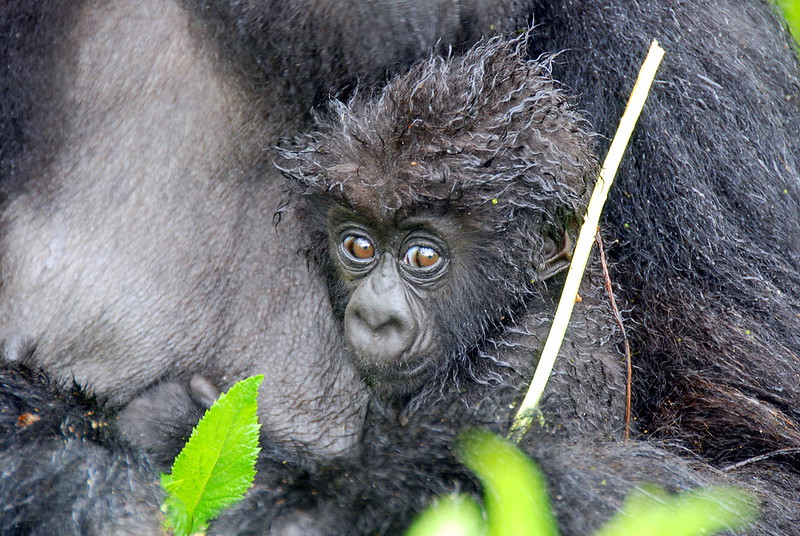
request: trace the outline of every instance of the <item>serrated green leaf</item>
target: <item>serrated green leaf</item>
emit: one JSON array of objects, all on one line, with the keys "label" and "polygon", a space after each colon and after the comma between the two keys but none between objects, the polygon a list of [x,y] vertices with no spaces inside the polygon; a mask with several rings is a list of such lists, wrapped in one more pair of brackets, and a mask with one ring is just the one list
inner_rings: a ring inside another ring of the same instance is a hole
[{"label": "serrated green leaf", "polygon": [[165,506],[167,521],[177,536],[183,536],[206,530],[209,521],[218,515],[220,511],[240,501],[253,482],[255,474],[255,463],[259,453],[259,427],[257,416],[257,402],[258,388],[264,376],[258,375],[236,383],[209,409],[193,431],[189,440],[175,460],[170,474],[161,474],[161,483],[166,493]]}]

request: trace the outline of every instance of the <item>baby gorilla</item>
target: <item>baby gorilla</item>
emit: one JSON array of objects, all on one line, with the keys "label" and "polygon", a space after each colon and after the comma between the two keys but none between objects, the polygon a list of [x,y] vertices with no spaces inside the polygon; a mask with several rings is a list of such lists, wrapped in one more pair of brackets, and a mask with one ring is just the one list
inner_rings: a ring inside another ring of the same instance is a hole
[{"label": "baby gorilla", "polygon": [[[282,477],[288,465],[263,468],[250,498],[217,524],[219,533],[247,518],[252,528],[270,526],[273,534],[399,534],[435,496],[456,491],[477,492],[478,484],[452,453],[455,440],[466,429],[481,426],[505,435],[550,325],[574,237],[597,169],[589,127],[549,72],[549,60],[528,61],[524,37],[510,42],[486,41],[459,57],[435,57],[392,81],[379,96],[359,96],[348,103],[334,103],[331,115],[320,120],[316,133],[281,144],[277,165],[289,179],[298,220],[306,226],[308,259],[326,280],[334,312],[353,362],[372,392],[358,455],[326,461],[291,480]],[[535,425],[520,443],[544,471],[562,535],[591,534],[620,508],[625,496],[644,480],[676,491],[723,481],[753,486],[749,479],[720,474],[697,458],[679,456],[652,440],[623,441],[626,377],[613,318],[597,270],[590,269],[540,407],[544,425]],[[752,534],[776,534],[794,507],[771,482],[753,485],[771,499]]]},{"label": "baby gorilla", "polygon": [[[250,500],[231,518],[269,517],[282,531],[293,519],[275,511],[283,504],[303,504],[307,514],[296,519],[319,519],[318,534],[391,534],[403,532],[414,515],[438,494],[478,488],[474,480],[451,454],[455,439],[463,430],[480,425],[504,434],[545,337],[561,287],[559,275],[569,264],[572,239],[577,231],[597,168],[590,129],[558,82],[550,78],[550,59],[527,60],[525,36],[513,41],[485,41],[462,56],[433,58],[392,81],[380,95],[360,95],[348,103],[333,102],[332,113],[319,121],[317,132],[281,143],[277,164],[290,181],[296,218],[306,226],[308,259],[326,280],[334,311],[353,362],[372,393],[359,456],[327,463],[298,482],[294,497],[259,483]],[[619,505],[620,495],[596,494],[594,485],[619,473],[619,457],[581,447],[622,438],[626,379],[620,357],[611,342],[616,334],[601,287],[590,273],[541,408],[547,425],[531,431],[524,447],[540,460],[570,520],[563,520],[567,533],[582,534]],[[601,516],[577,516],[574,501],[590,500]],[[670,456],[669,464],[677,474],[685,467]],[[698,480],[687,476],[681,485],[695,485]],[[639,466],[625,476],[638,480]],[[627,480],[619,485],[620,494],[632,484]],[[656,481],[661,475],[657,467],[649,472]]]}]

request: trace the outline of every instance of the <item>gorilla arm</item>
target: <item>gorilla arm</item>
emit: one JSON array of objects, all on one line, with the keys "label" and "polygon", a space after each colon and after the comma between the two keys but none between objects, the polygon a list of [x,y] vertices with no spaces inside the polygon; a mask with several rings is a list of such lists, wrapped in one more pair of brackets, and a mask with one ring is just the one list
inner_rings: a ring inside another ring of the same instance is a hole
[{"label": "gorilla arm", "polygon": [[0,323],[27,338],[36,348],[23,358],[28,366],[42,368],[60,381],[76,381],[113,406],[122,406],[150,386],[167,379],[187,384],[193,372],[203,374],[223,390],[242,377],[260,373],[272,379],[261,387],[260,421],[276,440],[296,443],[327,456],[342,451],[354,443],[362,420],[364,388],[344,359],[327,308],[324,286],[295,254],[297,224],[287,217],[276,228],[273,218],[283,194],[280,180],[263,149],[289,121],[282,106],[251,95],[241,77],[225,70],[192,13],[170,2],[140,2],[88,2],[77,9],[60,51],[71,59],[56,65],[66,81],[49,105],[58,109],[60,139],[48,148],[47,165],[24,187],[10,194],[3,211],[2,256],[3,283],[0,292]]},{"label": "gorilla arm", "polygon": [[114,417],[75,387],[71,390],[55,384],[45,376],[23,368],[3,367],[0,371],[0,462],[3,476],[0,480],[0,532],[4,534],[106,534],[118,536],[133,534],[156,536],[162,535],[160,506],[161,498],[157,470],[145,456],[118,437],[112,424]]}]

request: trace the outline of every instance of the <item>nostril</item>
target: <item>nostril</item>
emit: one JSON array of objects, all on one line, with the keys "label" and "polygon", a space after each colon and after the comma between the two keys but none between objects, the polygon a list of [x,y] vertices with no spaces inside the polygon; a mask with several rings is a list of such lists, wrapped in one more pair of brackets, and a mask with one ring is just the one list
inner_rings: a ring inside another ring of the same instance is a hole
[{"label": "nostril", "polygon": [[351,302],[345,313],[345,332],[347,340],[360,359],[373,363],[390,363],[397,360],[411,347],[416,336],[416,325],[405,311],[383,307],[363,307]]},{"label": "nostril", "polygon": [[354,308],[354,315],[356,320],[362,323],[377,336],[388,333],[392,331],[403,331],[406,327],[406,322],[402,319],[400,315],[387,311],[382,311],[371,309]]},{"label": "nostril", "polygon": [[403,333],[408,329],[401,320],[395,317],[391,317],[379,326],[373,328],[376,334],[381,337],[392,335],[396,333]]}]

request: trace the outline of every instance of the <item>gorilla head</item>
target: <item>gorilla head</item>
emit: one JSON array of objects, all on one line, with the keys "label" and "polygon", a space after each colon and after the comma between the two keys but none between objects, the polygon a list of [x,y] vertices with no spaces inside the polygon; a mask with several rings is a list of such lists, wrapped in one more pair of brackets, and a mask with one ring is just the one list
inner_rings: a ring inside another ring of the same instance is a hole
[{"label": "gorilla head", "polygon": [[515,318],[541,293],[543,282],[568,266],[571,234],[580,218],[589,179],[595,170],[591,135],[557,84],[548,75],[548,63],[524,60],[524,41],[489,41],[460,57],[428,61],[389,85],[378,100],[355,99],[350,105],[335,103],[331,120],[322,124],[319,132],[283,146],[279,165],[293,181],[300,198],[299,219],[309,224],[310,254],[327,276],[333,303],[354,360],[365,381],[379,394],[400,396],[414,393],[433,375],[483,343],[488,335]]}]

